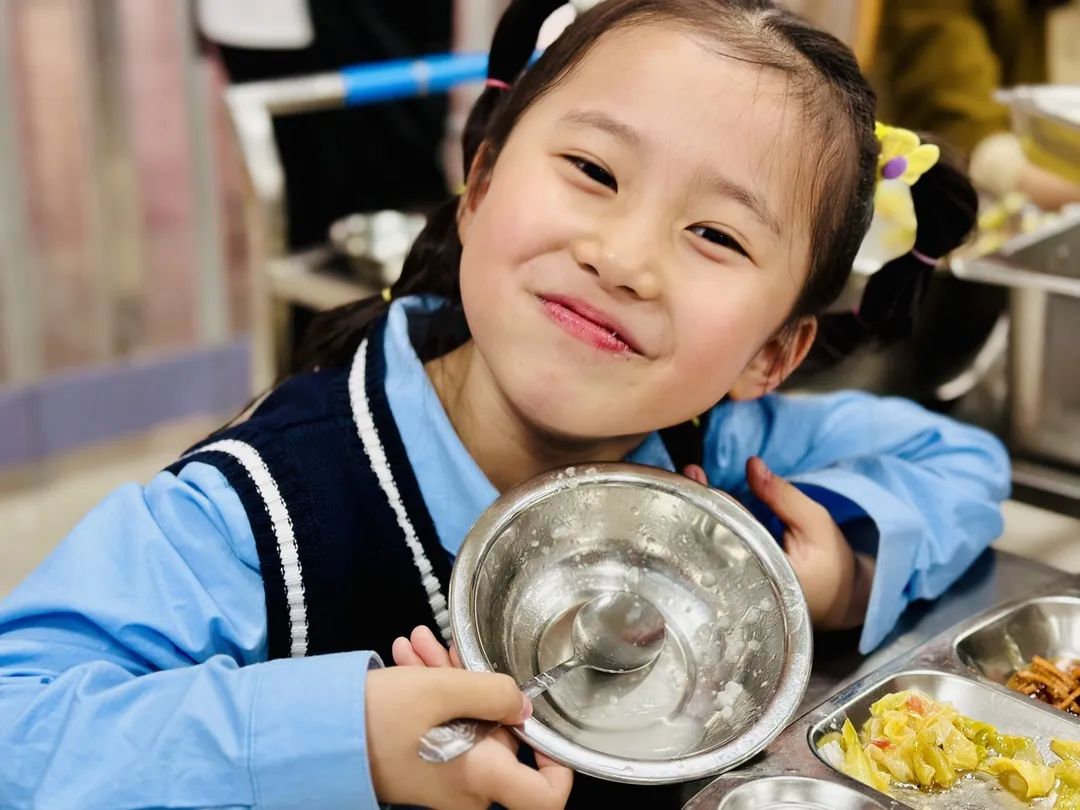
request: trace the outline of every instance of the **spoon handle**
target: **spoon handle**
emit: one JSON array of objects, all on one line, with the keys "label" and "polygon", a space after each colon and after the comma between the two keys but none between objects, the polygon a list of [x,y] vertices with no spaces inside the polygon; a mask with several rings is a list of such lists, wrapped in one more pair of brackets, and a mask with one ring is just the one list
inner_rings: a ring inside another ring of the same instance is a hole
[{"label": "spoon handle", "polygon": [[[500,725],[490,721],[461,718],[449,721],[430,729],[421,737],[419,745],[419,757],[425,761],[435,763],[443,763],[448,762],[464,754]],[[582,665],[582,661],[576,656],[542,673],[519,685],[520,690],[531,699],[541,694],[551,687],[566,673]]]},{"label": "spoon handle", "polygon": [[548,690],[568,672],[583,665],[583,663],[576,655],[570,659],[545,671],[540,673],[519,685],[520,690],[531,699],[536,697]]},{"label": "spoon handle", "polygon": [[419,757],[425,761],[433,763],[443,763],[448,762],[464,754],[499,726],[495,722],[462,718],[452,720],[430,729],[421,737],[419,747]]}]

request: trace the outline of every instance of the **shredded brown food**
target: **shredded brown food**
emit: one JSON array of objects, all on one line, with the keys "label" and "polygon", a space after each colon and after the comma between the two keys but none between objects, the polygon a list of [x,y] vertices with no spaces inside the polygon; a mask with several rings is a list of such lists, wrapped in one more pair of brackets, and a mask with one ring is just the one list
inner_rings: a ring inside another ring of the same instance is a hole
[{"label": "shredded brown food", "polygon": [[1015,672],[1006,683],[1009,688],[1061,709],[1080,715],[1080,662],[1071,662],[1060,667],[1045,659],[1036,655],[1033,659],[1029,668]]}]

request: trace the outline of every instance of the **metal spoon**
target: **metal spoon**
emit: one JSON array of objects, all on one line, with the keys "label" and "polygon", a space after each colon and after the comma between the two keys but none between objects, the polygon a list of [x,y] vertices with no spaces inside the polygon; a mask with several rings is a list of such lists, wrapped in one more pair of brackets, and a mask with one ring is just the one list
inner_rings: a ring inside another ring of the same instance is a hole
[{"label": "metal spoon", "polygon": [[[621,674],[639,670],[653,663],[661,652],[666,634],[664,618],[658,609],[645,599],[633,593],[619,591],[602,594],[588,601],[580,608],[573,621],[571,637],[574,654],[571,658],[520,684],[521,692],[533,699],[553,686],[565,674],[582,666],[610,674]],[[431,729],[420,739],[419,756],[430,762],[447,762],[466,752],[498,726],[495,722],[459,718]]]}]

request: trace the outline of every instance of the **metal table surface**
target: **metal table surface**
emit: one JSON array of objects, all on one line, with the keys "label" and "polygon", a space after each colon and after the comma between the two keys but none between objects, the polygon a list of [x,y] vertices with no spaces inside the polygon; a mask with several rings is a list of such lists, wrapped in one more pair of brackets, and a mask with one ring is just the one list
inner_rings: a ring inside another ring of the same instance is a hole
[{"label": "metal table surface", "polygon": [[[824,701],[827,697],[964,620],[1003,603],[1076,585],[1078,576],[1007,552],[988,549],[948,591],[936,600],[916,602],[909,606],[888,638],[870,656],[859,655],[857,648],[859,631],[819,634],[814,639],[814,661],[809,684],[797,717]],[[713,781],[709,779],[683,785],[683,801],[687,801]],[[768,771],[768,748],[764,754],[751,760],[755,769]]]}]

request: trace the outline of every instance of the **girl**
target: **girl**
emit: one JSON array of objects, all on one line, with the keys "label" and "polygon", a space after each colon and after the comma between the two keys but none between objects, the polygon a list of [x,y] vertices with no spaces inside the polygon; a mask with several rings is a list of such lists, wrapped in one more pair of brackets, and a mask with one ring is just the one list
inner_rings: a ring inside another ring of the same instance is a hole
[{"label": "girl", "polygon": [[[762,0],[607,0],[583,15],[526,71],[537,31],[552,2],[512,3],[493,44],[489,85],[474,110],[466,138],[467,192],[431,218],[391,296],[330,313],[307,345],[307,370],[277,387],[248,420],[211,436],[147,486],[122,488],[88,516],[0,609],[0,805],[64,807],[207,806],[371,806],[380,800],[446,806],[558,806],[565,800],[568,773],[546,762],[540,773],[518,765],[497,738],[449,765],[431,766],[415,757],[417,736],[438,718],[469,713],[515,721],[524,711],[505,682],[435,669],[367,670],[408,629],[422,624],[447,640],[446,585],[453,556],[471,523],[502,489],[556,466],[619,459],[682,469],[743,498],[777,528],[820,627],[863,626],[862,649],[878,645],[909,599],[936,596],[1001,530],[998,502],[1008,494],[1008,460],[996,439],[905,403],[852,394],[800,398],[770,395],[814,342],[815,317],[842,289],[870,220],[878,168],[872,94],[844,46]],[[935,256],[959,243],[972,223],[963,194],[921,208],[917,250]],[[938,165],[917,181],[925,200],[949,170]],[[701,432],[658,434],[705,413]]]}]

